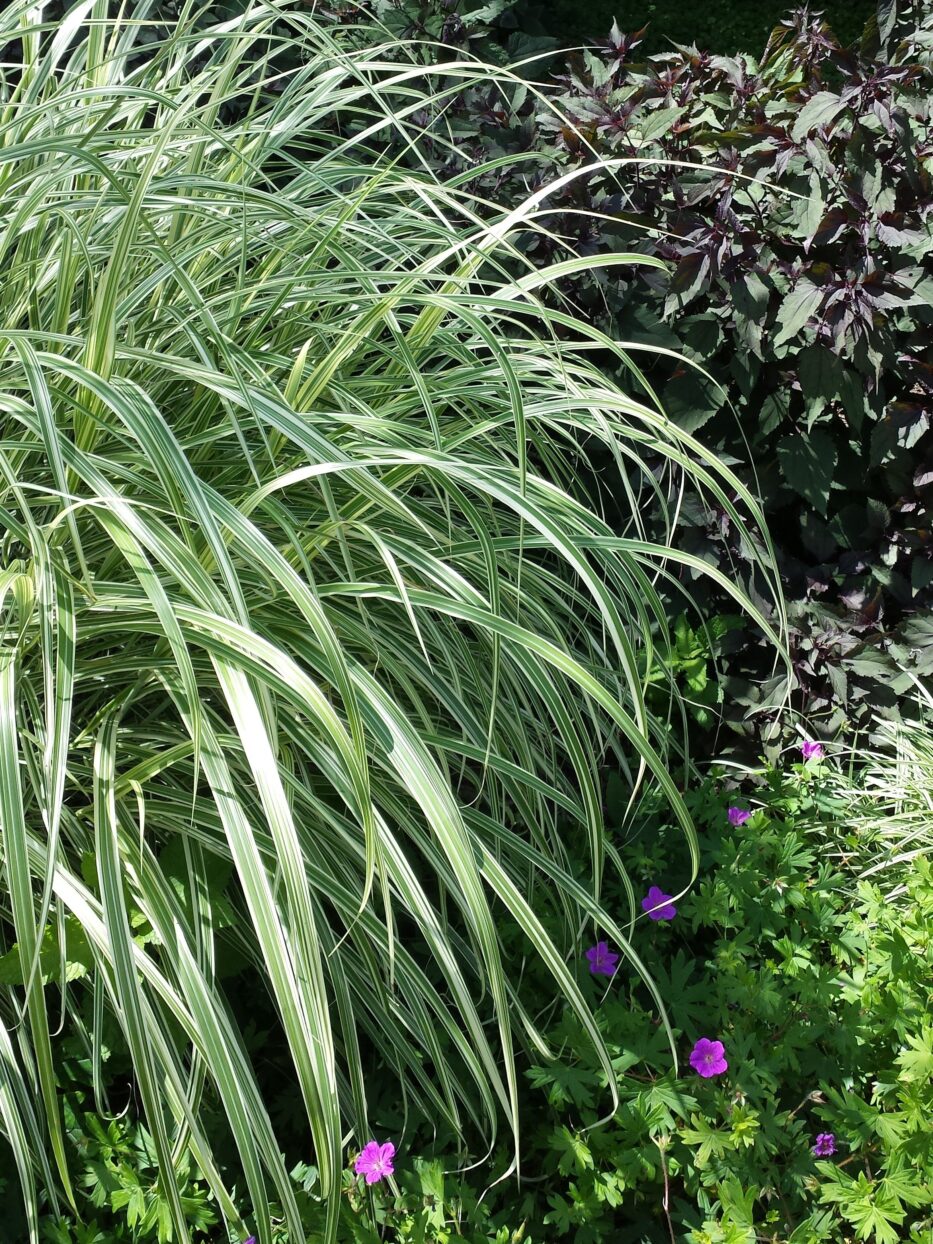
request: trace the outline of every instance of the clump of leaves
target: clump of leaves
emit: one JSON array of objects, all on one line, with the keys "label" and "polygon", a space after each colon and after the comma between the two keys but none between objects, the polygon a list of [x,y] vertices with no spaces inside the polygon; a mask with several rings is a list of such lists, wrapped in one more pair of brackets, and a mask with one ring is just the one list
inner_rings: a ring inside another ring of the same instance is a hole
[{"label": "clump of leaves", "polygon": [[737,615],[717,615],[705,623],[692,624],[687,614],[682,612],[674,622],[671,648],[664,661],[658,660],[649,675],[647,697],[648,703],[662,711],[669,697],[663,691],[672,677],[681,692],[688,717],[701,728],[711,727],[717,719],[716,711],[723,701],[723,686],[716,674],[717,667],[729,645],[731,633],[742,627],[742,619]]},{"label": "clump of leaves", "polygon": [[[93,1244],[106,1240],[110,1244],[167,1244],[175,1238],[169,1202],[160,1181],[153,1140],[143,1125],[127,1117],[103,1119],[92,1110],[81,1109],[73,1099],[65,1099],[64,1112],[67,1134],[80,1155],[81,1169],[78,1187],[85,1218],[79,1223],[52,1217],[43,1220],[40,1238],[44,1244]],[[182,1156],[176,1169],[177,1182],[189,1229],[196,1238],[204,1238],[209,1229],[217,1223],[218,1215],[206,1183],[198,1177],[187,1154]]]},{"label": "clump of leaves", "polygon": [[[639,71],[610,50],[573,69],[561,103],[576,123],[588,122],[593,138],[574,156],[574,137],[555,136],[575,159],[587,158],[589,148],[638,159],[654,156],[717,167],[637,166],[622,194],[605,187],[604,207],[621,221],[636,217],[666,230],[651,248],[674,264],[670,281],[652,280],[653,303],[639,279],[602,291],[618,335],[684,350],[705,373],[664,362],[650,371],[674,417],[717,447],[754,464],[769,516],[778,532],[790,596],[809,605],[800,612],[796,676],[811,714],[843,707],[827,729],[866,719],[870,696],[849,698],[838,656],[858,662],[879,625],[928,600],[933,571],[928,538],[932,452],[933,380],[929,352],[933,299],[930,253],[930,67],[922,62],[920,33],[891,47],[879,38],[857,50],[841,48],[823,24],[801,11],[779,27],[760,61],[676,53]],[[741,565],[744,553],[725,515],[697,507],[691,547]],[[809,658],[815,603],[848,641],[822,669]],[[891,673],[888,661],[865,691]],[[851,666],[858,687],[866,670]]]}]

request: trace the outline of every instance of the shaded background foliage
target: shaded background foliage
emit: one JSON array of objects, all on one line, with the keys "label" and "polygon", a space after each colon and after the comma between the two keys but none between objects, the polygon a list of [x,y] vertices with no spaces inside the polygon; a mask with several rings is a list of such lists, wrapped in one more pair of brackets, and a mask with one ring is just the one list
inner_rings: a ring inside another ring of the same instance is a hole
[{"label": "shaded background foliage", "polygon": [[[595,41],[616,21],[623,27],[647,26],[643,51],[652,53],[668,50],[672,43],[686,44],[724,54],[753,49],[763,44],[776,22],[785,15],[787,6],[775,0],[712,0],[702,5],[689,5],[680,0],[650,0],[637,4],[627,0],[596,0],[582,5],[578,0],[521,0],[511,12],[518,29],[528,33],[554,36],[562,47]],[[828,0],[819,6],[841,41],[855,41],[873,10],[873,0]]]}]

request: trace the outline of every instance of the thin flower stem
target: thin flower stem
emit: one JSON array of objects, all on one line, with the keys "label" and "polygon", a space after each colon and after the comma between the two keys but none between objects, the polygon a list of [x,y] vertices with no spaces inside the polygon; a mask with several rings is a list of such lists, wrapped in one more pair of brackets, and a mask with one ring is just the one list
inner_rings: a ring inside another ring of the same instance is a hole
[{"label": "thin flower stem", "polygon": [[669,1208],[669,1176],[665,1153],[667,1137],[662,1139],[654,1138],[659,1151],[664,1182],[664,1190],[662,1200],[662,1204],[672,1244],[676,1244],[676,1239]]}]

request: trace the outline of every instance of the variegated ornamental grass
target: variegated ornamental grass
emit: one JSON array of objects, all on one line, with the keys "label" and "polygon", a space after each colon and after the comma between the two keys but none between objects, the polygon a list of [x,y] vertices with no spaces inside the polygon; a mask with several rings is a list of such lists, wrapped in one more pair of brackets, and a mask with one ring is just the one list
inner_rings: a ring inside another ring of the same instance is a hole
[{"label": "variegated ornamental grass", "polygon": [[[224,1186],[198,1106],[206,1090],[222,1103],[263,1244],[273,1197],[298,1239],[298,1213],[273,1128],[216,970],[218,937],[229,936],[262,972],[279,1014],[324,1191],[337,1187],[347,1141],[369,1138],[359,1046],[377,1047],[424,1111],[456,1127],[516,1128],[519,1050],[542,1039],[514,992],[515,965],[503,961],[496,915],[507,908],[554,974],[554,988],[603,1048],[578,985],[581,932],[595,923],[624,952],[630,913],[599,913],[600,874],[613,857],[601,818],[600,767],[661,786],[693,852],[693,829],[669,770],[684,748],[676,694],[667,721],[647,712],[642,688],[669,643],[659,588],[688,558],[648,539],[643,514],[674,520],[684,491],[699,488],[753,538],[761,516],[750,494],[654,407],[625,396],[591,361],[597,348],[631,366],[628,352],[537,297],[562,270],[525,272],[516,242],[549,223],[545,194],[508,213],[474,201],[418,166],[414,114],[427,97],[494,71],[460,60],[430,75],[396,51],[346,52],[297,2],[254,3],[238,21],[196,31],[188,5],[175,33],[157,44],[140,42],[150,6],[83,1],[54,23],[39,4],[8,4],[0,17],[0,306],[0,814],[3,939],[19,951],[22,981],[0,995],[0,1124],[15,1156],[34,1232],[38,1205],[74,1206],[54,1069],[56,1040],[75,1024],[85,996],[117,1018],[135,1067],[135,1088],[157,1151],[177,1240],[188,1238],[171,1168],[186,1151],[195,1158],[232,1225],[247,1206]],[[583,448],[601,442],[619,468],[606,482],[631,509],[624,533],[607,526],[581,484]],[[209,880],[220,863],[232,867],[233,926],[220,933]],[[588,835],[588,867],[567,860],[561,830],[576,822]],[[101,1059],[100,1033],[85,1029],[91,1060]],[[541,921],[557,914],[563,939],[551,939]],[[85,966],[64,965],[74,941]],[[397,937],[400,915],[419,937]],[[765,558],[761,582],[777,595]]]}]

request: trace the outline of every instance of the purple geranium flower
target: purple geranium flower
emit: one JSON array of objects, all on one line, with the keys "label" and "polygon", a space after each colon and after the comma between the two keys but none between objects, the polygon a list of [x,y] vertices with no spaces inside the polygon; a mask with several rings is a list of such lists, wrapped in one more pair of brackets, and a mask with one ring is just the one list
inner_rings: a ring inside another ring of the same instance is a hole
[{"label": "purple geranium flower", "polygon": [[394,1174],[393,1160],[396,1152],[393,1142],[387,1142],[381,1145],[377,1141],[373,1140],[366,1144],[356,1160],[354,1168],[355,1173],[364,1175],[366,1184],[373,1184],[386,1177]]},{"label": "purple geranium flower", "polygon": [[752,815],[751,811],[740,808],[736,806],[731,806],[728,810],[727,817],[730,825],[736,827],[745,823]]},{"label": "purple geranium flower", "polygon": [[658,886],[652,886],[641,903],[643,909],[652,921],[663,920],[669,920],[674,918],[677,910],[672,901],[672,896],[665,894]]},{"label": "purple geranium flower", "polygon": [[836,1142],[834,1134],[830,1132],[817,1134],[815,1142],[812,1148],[813,1154],[818,1157],[828,1157],[833,1155],[836,1150]]},{"label": "purple geranium flower", "polygon": [[808,762],[811,760],[821,760],[824,756],[824,750],[823,745],[819,742],[804,740],[801,751],[804,762]]},{"label": "purple geranium flower", "polygon": [[711,1040],[704,1037],[697,1041],[690,1055],[689,1062],[694,1069],[702,1078],[709,1078],[723,1073],[729,1067],[724,1052],[724,1047],[721,1041]]},{"label": "purple geranium flower", "polygon": [[609,949],[608,942],[600,941],[585,952],[590,968],[591,974],[597,974],[609,976],[613,975],[617,966],[619,955]]}]

